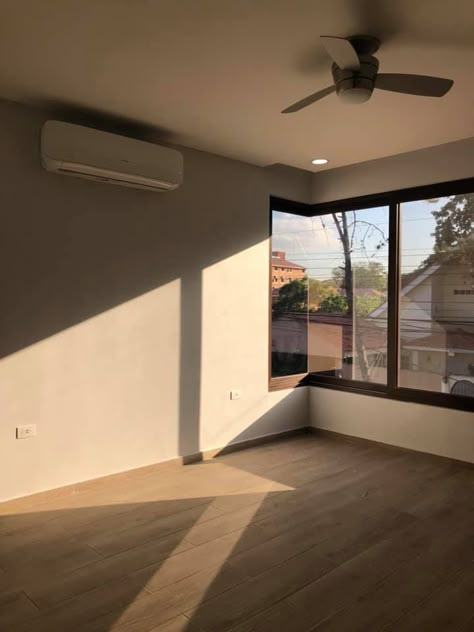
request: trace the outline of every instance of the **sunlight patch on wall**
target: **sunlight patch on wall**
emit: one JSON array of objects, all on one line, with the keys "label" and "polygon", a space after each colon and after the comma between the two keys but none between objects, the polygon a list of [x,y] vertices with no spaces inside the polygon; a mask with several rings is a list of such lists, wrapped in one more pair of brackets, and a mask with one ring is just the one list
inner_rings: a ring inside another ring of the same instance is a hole
[{"label": "sunlight patch on wall", "polygon": [[[204,269],[203,275],[202,364],[200,449],[211,449],[225,446],[231,442],[278,432],[305,424],[307,398],[303,388],[300,393],[268,393],[269,298],[270,241],[266,239],[257,244]],[[230,392],[233,388],[241,391],[241,398],[237,400],[230,399]]]}]

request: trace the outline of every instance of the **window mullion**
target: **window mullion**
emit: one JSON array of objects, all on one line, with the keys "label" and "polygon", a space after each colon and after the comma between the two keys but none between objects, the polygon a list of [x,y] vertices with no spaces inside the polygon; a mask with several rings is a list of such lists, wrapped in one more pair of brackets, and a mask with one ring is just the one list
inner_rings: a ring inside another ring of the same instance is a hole
[{"label": "window mullion", "polygon": [[399,358],[399,300],[400,278],[400,204],[391,202],[389,214],[389,240],[388,267],[389,271],[388,282],[388,301],[387,324],[388,329],[387,336],[387,388],[389,392],[395,391],[398,386]]}]

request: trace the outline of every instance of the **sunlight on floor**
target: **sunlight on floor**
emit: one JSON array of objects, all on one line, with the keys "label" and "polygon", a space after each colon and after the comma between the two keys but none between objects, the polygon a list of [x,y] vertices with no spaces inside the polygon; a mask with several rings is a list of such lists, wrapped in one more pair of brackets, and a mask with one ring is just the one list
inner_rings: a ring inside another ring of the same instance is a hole
[{"label": "sunlight on floor", "polygon": [[[231,519],[235,529],[220,537],[220,547],[212,546],[212,563],[203,571],[196,573],[199,577],[194,588],[194,610],[198,609],[202,602],[212,594],[213,583],[226,581],[225,577],[229,563],[228,561],[236,552],[243,539],[247,540],[245,548],[249,547],[248,539],[252,537],[249,527],[260,510],[269,492],[254,493],[251,501],[248,494],[242,492],[219,496],[204,510],[199,519],[186,533],[180,545],[187,542],[198,548],[176,553],[172,552],[159,566],[154,574],[149,578],[140,595],[124,609],[120,616],[115,622],[113,628],[125,625],[125,629],[135,629],[135,624],[139,625],[143,623],[142,614],[146,610],[145,619],[155,616],[146,601],[147,592],[153,600],[151,593],[164,589],[175,581],[173,592],[169,599],[180,599],[179,581],[182,575],[182,564],[188,565],[194,556],[198,562],[206,555],[205,543],[210,543],[221,533],[222,523]],[[225,507],[227,511],[235,510],[230,518],[223,513],[216,517],[211,516],[217,507],[221,513]],[[288,491],[292,488],[273,483],[283,491]],[[239,499],[245,506],[238,510]],[[270,482],[262,478],[262,484],[267,483],[267,488]],[[237,499],[237,506],[233,506],[233,499]],[[242,582],[246,579],[242,574]]]},{"label": "sunlight on floor", "polygon": [[[141,615],[146,611],[145,618],[150,617],[150,606],[146,602],[147,593],[151,595],[177,581],[173,595],[168,596],[173,600],[179,597],[179,581],[182,576],[182,566],[195,562],[198,568],[202,568],[202,560],[211,554],[212,558],[204,571],[196,572],[196,582],[193,588],[194,596],[194,611],[212,594],[213,584],[225,582],[229,566],[229,558],[239,553],[239,547],[246,550],[252,547],[252,539],[258,544],[261,536],[258,532],[258,526],[251,526],[269,496],[276,493],[295,491],[295,488],[279,483],[259,475],[250,475],[252,485],[245,489],[233,490],[223,495],[216,495],[184,535],[176,550],[169,555],[149,578],[140,595],[124,609],[113,628],[124,625],[126,630],[130,624],[132,631],[136,620],[142,621]],[[205,467],[207,475],[210,465],[217,469],[212,483],[205,485],[210,497],[221,485],[220,480],[224,474],[227,478],[234,472],[241,477],[242,471],[224,464],[214,462],[195,467],[194,470]],[[184,487],[182,496],[177,489],[177,494],[182,500],[197,498]],[[186,542],[197,549],[181,551],[180,549]],[[219,537],[219,547],[211,543]],[[198,490],[202,496],[203,490],[201,484]],[[232,527],[230,531],[228,524],[232,520]],[[207,551],[206,544],[210,545]]]}]

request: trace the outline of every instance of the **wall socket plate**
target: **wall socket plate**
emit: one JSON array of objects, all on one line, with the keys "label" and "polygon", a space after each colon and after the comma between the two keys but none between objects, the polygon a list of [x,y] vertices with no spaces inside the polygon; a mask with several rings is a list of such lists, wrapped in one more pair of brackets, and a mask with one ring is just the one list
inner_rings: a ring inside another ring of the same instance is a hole
[{"label": "wall socket plate", "polygon": [[233,400],[237,400],[241,399],[241,391],[237,389],[235,389],[230,391],[230,399]]},{"label": "wall socket plate", "polygon": [[27,424],[25,425],[21,425],[16,427],[16,439],[24,439],[36,436],[37,430],[36,424]]}]

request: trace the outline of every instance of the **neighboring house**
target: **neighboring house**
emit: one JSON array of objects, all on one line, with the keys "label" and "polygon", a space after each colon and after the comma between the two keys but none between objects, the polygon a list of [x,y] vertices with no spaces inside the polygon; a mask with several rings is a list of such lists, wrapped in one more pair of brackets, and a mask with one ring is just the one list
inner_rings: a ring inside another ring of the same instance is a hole
[{"label": "neighboring house", "polygon": [[[474,300],[474,272],[468,265],[443,264],[430,266],[416,274],[410,274],[400,293],[400,384],[404,386],[442,391],[449,391],[456,380],[474,381],[474,311],[472,307]],[[370,318],[379,326],[386,327],[387,304],[385,303],[370,314]]]},{"label": "neighboring house", "polygon": [[302,266],[286,260],[286,253],[282,251],[272,251],[272,290],[277,290],[291,281],[303,279],[306,275],[306,269]]},{"label": "neighboring house", "polygon": [[[404,284],[402,283],[402,288],[400,292],[400,321],[406,338],[418,338],[423,331],[426,335],[431,333],[433,325],[432,307],[433,295],[433,279],[440,269],[440,265],[433,265],[416,275],[411,274],[407,277],[408,281]],[[385,302],[370,314],[370,318],[385,328],[387,321],[387,302]]]}]

